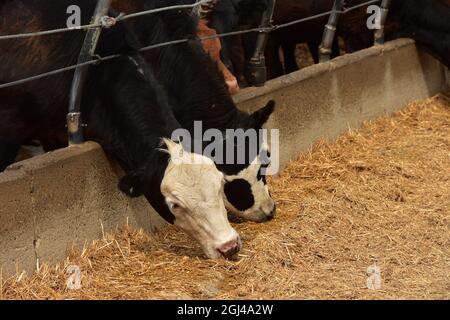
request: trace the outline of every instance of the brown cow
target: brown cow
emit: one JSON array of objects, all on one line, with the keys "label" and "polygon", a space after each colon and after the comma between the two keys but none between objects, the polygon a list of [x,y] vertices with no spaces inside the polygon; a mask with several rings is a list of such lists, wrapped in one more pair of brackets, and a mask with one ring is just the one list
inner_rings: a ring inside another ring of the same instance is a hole
[{"label": "brown cow", "polygon": [[[204,49],[217,64],[220,70],[223,74],[230,93],[233,95],[237,93],[240,89],[236,78],[229,70],[222,61],[220,57],[220,53],[222,48],[220,40],[217,38],[212,38],[214,39],[203,40],[202,43]],[[207,26],[208,21],[201,19],[198,25],[198,34],[199,38],[208,37],[217,35],[216,31]]]}]

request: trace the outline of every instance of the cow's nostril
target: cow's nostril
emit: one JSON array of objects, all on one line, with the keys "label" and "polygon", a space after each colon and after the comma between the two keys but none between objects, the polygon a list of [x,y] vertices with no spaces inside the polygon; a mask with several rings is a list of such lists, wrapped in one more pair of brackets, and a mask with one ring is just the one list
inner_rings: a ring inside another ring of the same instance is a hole
[{"label": "cow's nostril", "polygon": [[269,221],[273,219],[275,215],[276,211],[276,206],[275,203],[272,210],[267,216],[267,220]]},{"label": "cow's nostril", "polygon": [[271,212],[271,215],[274,216],[276,212],[276,205],[275,203]]},{"label": "cow's nostril", "polygon": [[234,258],[234,256],[238,253],[240,249],[240,245],[238,240],[233,240],[227,242],[222,245],[217,249],[225,258],[230,259]]}]

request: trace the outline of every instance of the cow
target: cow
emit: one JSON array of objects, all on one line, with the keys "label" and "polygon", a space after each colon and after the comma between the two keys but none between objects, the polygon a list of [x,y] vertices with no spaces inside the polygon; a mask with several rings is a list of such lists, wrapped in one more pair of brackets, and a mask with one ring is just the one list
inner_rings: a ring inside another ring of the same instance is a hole
[{"label": "cow", "polygon": [[[229,93],[223,75],[219,70],[217,65],[205,52],[197,37],[198,20],[189,9],[163,12],[130,20],[130,25],[142,45],[147,46],[174,40],[185,39],[192,39],[192,41],[171,46],[159,47],[143,52],[143,56],[152,67],[157,78],[167,90],[170,104],[174,109],[175,116],[183,127],[191,132],[195,132],[195,121],[201,121],[204,130],[215,129],[224,132],[228,129],[259,130],[269,118],[274,110],[275,105],[272,100],[264,107],[252,114],[248,114],[238,110]],[[222,164],[216,163],[219,169],[225,176],[224,197],[227,209],[232,213],[246,220],[262,222],[272,219],[275,213],[275,203],[270,194],[263,172],[267,164],[264,159],[268,153],[266,145],[263,141],[258,141],[258,147],[261,154],[254,157],[247,157],[245,164],[239,164],[235,162]],[[113,8],[126,13],[138,12],[146,9],[157,8],[181,3],[179,0],[118,0],[113,2]],[[247,150],[248,143],[242,149]]]},{"label": "cow", "polygon": [[206,20],[200,19],[198,26],[198,30],[197,34],[200,39],[205,38],[202,41],[202,45],[204,49],[217,64],[219,69],[223,74],[230,94],[233,95],[237,94],[240,90],[238,82],[236,78],[226,66],[223,62],[220,55],[222,48],[221,42],[218,38],[214,38],[217,34],[216,30],[209,27]]},{"label": "cow", "polygon": [[[408,37],[413,39],[422,47],[447,66],[449,65],[450,49],[450,41],[448,27],[450,23],[449,0],[393,0],[386,27],[386,40],[391,40],[401,37]],[[328,17],[324,16],[313,20],[304,22],[285,28],[276,30],[269,36],[265,53],[269,79],[298,70],[295,48],[298,43],[307,43],[315,62],[319,62],[318,51]],[[337,29],[337,35],[343,39],[345,52],[350,53],[372,46],[374,42],[373,30],[367,29],[367,6],[362,6],[341,16]],[[277,0],[273,18],[275,26],[332,10],[334,0]],[[209,15],[210,25],[219,25],[221,32],[229,32],[238,25],[225,24],[221,21],[227,20],[236,21],[239,15],[245,16],[245,12],[234,13],[234,19],[224,18],[231,16],[230,11],[220,9],[217,5]],[[240,44],[243,48],[241,56],[234,58],[232,70],[236,70],[235,77],[242,78],[241,72],[245,69],[241,64],[248,59],[252,53],[252,40],[247,40]],[[346,8],[361,4],[365,0],[348,0],[344,2]],[[340,55],[340,50],[336,40],[333,45],[331,58]],[[234,56],[229,52],[222,52],[222,56]],[[280,47],[283,53],[283,58],[281,61],[279,54]],[[223,0],[222,6],[226,5],[230,0]],[[240,51],[233,47],[232,52]],[[227,46],[224,46],[223,51],[227,50]]]},{"label": "cow", "polygon": [[[164,88],[156,79],[149,65],[136,51],[139,44],[124,23],[119,23],[114,28],[102,31],[95,54],[102,56],[121,53],[121,57],[90,67],[81,101],[83,118],[86,128],[86,138],[99,143],[108,155],[117,161],[125,173],[119,182],[119,188],[130,197],[144,196],[162,217],[168,222],[174,224],[198,241],[208,258],[234,258],[242,245],[239,236],[229,223],[223,197],[223,174],[217,170],[212,160],[201,155],[188,152],[176,141],[171,140],[172,132],[181,127],[174,115]],[[64,126],[73,72],[64,72],[44,79],[12,87],[0,89],[0,172],[13,161],[20,145],[25,141],[49,135],[58,134],[65,130]],[[77,30],[60,34],[0,41],[0,83],[6,83],[50,70],[75,64],[84,38],[84,32]],[[0,35],[23,33],[66,27],[67,8],[74,4],[81,8],[83,25],[88,23],[96,5],[96,0],[61,0],[54,2],[43,0],[5,0],[0,3]]]},{"label": "cow", "polygon": [[[385,33],[386,40],[392,40],[402,37],[408,37],[413,39],[423,48],[448,67],[450,59],[450,0],[393,0],[388,16]],[[315,61],[318,62],[318,49],[323,31],[324,19],[318,19],[319,24],[314,26],[311,22],[301,23],[284,31],[279,29],[272,37],[267,48],[268,60],[268,67],[273,70],[272,75],[280,75],[281,70],[281,63],[275,52],[282,46],[285,64],[285,74],[297,70],[295,55],[295,44],[302,42],[307,42]],[[337,35],[343,39],[345,52],[350,53],[372,46],[374,42],[374,31],[367,28],[367,5],[343,14],[337,27]],[[274,18],[276,24],[291,20],[301,19],[307,16],[330,10],[333,5],[333,0],[307,1],[278,0]],[[345,9],[365,2],[363,0],[346,0]],[[332,57],[339,55],[339,49],[335,40]],[[303,37],[316,37],[313,43],[306,41]],[[306,12],[300,14],[301,10],[295,9],[308,6]],[[291,37],[295,33],[298,37]],[[275,42],[275,47],[270,44]]]},{"label": "cow", "polygon": [[[419,46],[430,53],[448,67],[450,66],[450,0],[392,0],[387,19],[385,29],[385,39],[388,41],[403,37],[414,39]],[[343,15],[337,30],[339,35],[343,38],[345,45],[345,50],[348,54],[374,45],[374,31],[367,28],[367,5],[347,13]],[[364,1],[358,0],[345,0],[346,8],[359,4]]]},{"label": "cow", "polygon": [[[274,31],[269,35],[265,51],[268,79],[275,78],[284,74],[293,72],[299,69],[295,55],[296,45],[300,43],[306,43],[315,62],[319,62],[318,50],[321,43],[324,28],[329,16],[324,16],[285,28],[281,28]],[[250,6],[240,6],[234,11],[229,9],[231,0],[223,0],[221,5],[217,4],[211,11],[208,17],[211,26],[219,26],[222,32],[229,32],[241,25],[248,27],[255,27],[261,19],[263,11],[268,9],[268,0],[263,0],[258,5],[252,4],[254,9]],[[334,0],[319,0],[315,1],[307,0],[300,1],[294,0],[276,0],[273,16],[273,25],[279,25],[326,12],[332,9]],[[232,56],[232,70],[237,70],[238,74],[234,74],[239,78],[243,78],[241,73],[245,68],[242,63],[249,60],[254,50],[254,33],[243,37],[241,43],[244,57],[234,55],[230,52],[226,52],[227,46],[223,48],[222,57]],[[346,26],[351,25],[360,17],[361,13],[365,13],[365,7],[347,14],[342,18]],[[352,44],[356,42],[360,45],[358,34],[352,32],[352,37],[348,37],[343,29],[338,32]],[[340,53],[340,49],[337,41],[334,41],[331,56],[336,58]],[[364,2],[361,0],[352,0],[352,5]],[[360,49],[352,49],[349,45],[345,50],[352,52]],[[227,20],[234,21],[234,25],[223,23]],[[281,60],[279,54],[281,48],[284,58]],[[238,51],[234,45],[232,51]],[[365,20],[360,23],[365,23]]]},{"label": "cow", "polygon": [[[218,33],[227,33],[235,30],[239,28],[254,28],[259,26],[261,22],[261,17],[264,11],[268,9],[269,3],[267,0],[216,0],[216,2],[203,11],[203,17],[208,23],[208,25]],[[239,52],[239,45],[246,45],[243,41],[244,36],[239,35],[234,36],[228,36],[221,39],[222,46],[221,57],[227,67],[233,72],[238,75],[240,70],[244,73],[242,66],[235,62],[238,59],[242,59],[244,51],[235,53],[236,48]]]},{"label": "cow", "polygon": [[[322,39],[322,35],[324,26],[327,22],[328,16],[318,18],[289,27],[277,30],[269,36],[266,52],[267,58],[268,80],[284,74],[293,72],[299,69],[296,60],[295,51],[297,43],[307,43],[308,47],[315,62],[319,62],[318,49]],[[333,0],[306,1],[284,0],[280,0],[276,2],[274,14],[274,24],[281,24],[304,18],[331,10],[333,4]],[[336,40],[333,44],[332,53],[333,58],[339,54],[339,50]],[[284,65],[279,58],[279,51],[282,48]]]},{"label": "cow", "polygon": [[414,39],[423,49],[427,51],[449,68],[450,68],[450,0],[412,0],[408,1],[394,0],[390,12],[387,23],[388,31],[387,35],[388,40],[400,37],[408,37]]}]

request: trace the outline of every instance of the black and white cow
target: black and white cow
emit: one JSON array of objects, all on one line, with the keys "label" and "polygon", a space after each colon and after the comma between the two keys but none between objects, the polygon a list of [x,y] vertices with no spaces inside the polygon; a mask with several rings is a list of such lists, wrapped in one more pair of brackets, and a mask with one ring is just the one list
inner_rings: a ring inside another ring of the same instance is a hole
[{"label": "black and white cow", "polygon": [[[132,35],[121,23],[114,28],[104,31],[99,41],[97,53],[103,56],[115,53],[123,53],[123,57],[91,67],[82,97],[82,112],[87,126],[86,135],[88,139],[99,142],[106,152],[118,161],[125,173],[119,184],[120,189],[132,197],[143,195],[164,219],[178,226],[197,240],[209,258],[233,257],[240,250],[241,242],[239,236],[229,224],[223,198],[223,175],[209,158],[183,150],[180,144],[168,139],[173,131],[181,127],[175,118],[164,88],[158,84],[146,62],[134,51],[136,44]],[[12,162],[19,147],[24,141],[56,133],[64,133],[69,91],[73,73],[67,72],[22,85],[0,90],[0,172]],[[0,41],[0,84],[76,63],[77,57],[84,38],[84,31],[74,31],[56,35]],[[43,0],[5,0],[0,3],[0,35],[12,34],[65,27],[68,7],[75,4],[81,8],[83,24],[88,23],[96,5],[95,0],[61,0],[54,2]]]},{"label": "black and white cow", "polygon": [[[183,127],[194,132],[194,121],[201,121],[203,130],[218,129],[223,132],[228,129],[260,129],[274,111],[275,104],[272,100],[263,108],[251,114],[239,111],[232,100],[223,77],[217,66],[204,51],[199,41],[195,40],[197,32],[197,18],[192,15],[190,10],[178,10],[165,12],[130,20],[131,27],[143,45],[151,45],[179,39],[190,38],[194,40],[186,43],[149,50],[143,54],[146,60],[153,68],[157,78],[167,90],[170,104],[174,109],[175,116]],[[261,222],[271,219],[275,212],[275,203],[271,197],[264,176],[260,174],[265,168],[264,162],[258,157],[248,157],[246,164],[237,164],[233,163],[218,165],[219,170],[225,174],[225,191],[227,209],[246,220]],[[124,1],[118,0],[113,2],[113,8],[128,13],[194,1],[190,0],[134,0]],[[258,147],[263,154],[267,153],[264,149],[264,141],[259,141]],[[247,144],[243,149],[249,149]]]}]

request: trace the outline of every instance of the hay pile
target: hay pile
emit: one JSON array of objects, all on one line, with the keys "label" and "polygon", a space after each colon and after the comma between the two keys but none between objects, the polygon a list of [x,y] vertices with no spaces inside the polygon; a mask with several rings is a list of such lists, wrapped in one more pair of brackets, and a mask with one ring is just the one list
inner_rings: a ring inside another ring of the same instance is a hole
[{"label": "hay pile", "polygon": [[[290,164],[281,177],[271,180],[271,187],[279,209],[277,218],[266,224],[235,224],[245,243],[239,262],[205,260],[196,244],[178,231],[171,227],[155,235],[147,235],[140,231],[125,230],[95,242],[81,252],[73,252],[64,264],[57,266],[45,266],[35,275],[29,278],[25,276],[2,280],[1,299],[157,299],[161,298],[288,299],[306,298],[317,299],[351,299],[450,298],[450,102],[441,96],[413,104],[395,115],[368,123],[360,130],[350,131],[334,143],[320,142],[309,152]],[[67,290],[65,283],[67,276],[64,269],[70,264],[80,265],[82,272],[82,290]],[[375,262],[381,270],[382,288],[378,290],[367,290],[367,268]]]}]

